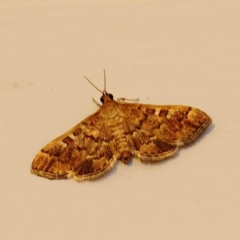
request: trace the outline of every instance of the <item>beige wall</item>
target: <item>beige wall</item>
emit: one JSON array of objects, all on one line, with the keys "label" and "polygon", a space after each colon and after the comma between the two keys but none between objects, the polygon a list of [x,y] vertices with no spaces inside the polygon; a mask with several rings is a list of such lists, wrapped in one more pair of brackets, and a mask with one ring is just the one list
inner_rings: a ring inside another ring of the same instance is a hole
[{"label": "beige wall", "polygon": [[[12,239],[46,240],[57,239],[90,239],[143,240],[148,239],[181,240],[240,239],[240,207],[239,203],[240,163],[239,145],[240,139],[240,96],[240,34],[239,30],[240,14],[240,2],[235,0],[201,1],[91,1],[37,1],[1,1],[0,6],[0,161],[1,165],[0,230],[0,238],[5,240]],[[30,165],[36,153],[47,143],[75,125],[90,114],[96,111],[97,107],[92,101],[92,96],[99,102],[100,94],[82,76],[86,76],[103,90],[103,71],[105,67],[107,76],[107,90],[116,97],[140,98],[140,102],[152,104],[178,104],[194,106],[207,112],[213,118],[213,123],[206,132],[195,144],[183,149],[173,158],[160,164],[146,165],[135,159],[127,166],[119,162],[110,174],[95,182],[77,183],[73,180],[51,181],[30,174]]]}]

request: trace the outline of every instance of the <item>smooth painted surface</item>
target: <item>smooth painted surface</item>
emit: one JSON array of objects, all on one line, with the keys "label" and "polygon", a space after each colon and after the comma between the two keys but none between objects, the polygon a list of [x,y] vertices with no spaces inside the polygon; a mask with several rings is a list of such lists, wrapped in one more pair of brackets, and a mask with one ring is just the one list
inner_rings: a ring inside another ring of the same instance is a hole
[{"label": "smooth painted surface", "polygon": [[[0,237],[5,240],[12,239],[46,240],[57,239],[113,239],[120,240],[171,239],[212,240],[239,239],[240,235],[240,155],[239,151],[240,133],[240,114],[239,107],[240,75],[239,66],[240,60],[239,1],[224,1],[95,1],[91,4],[86,1],[37,1],[5,1],[0,4],[0,159],[1,166],[0,197]],[[92,97],[99,101],[100,95],[82,76],[86,76],[103,90],[103,71],[105,67],[107,76],[107,90],[116,97],[139,98],[141,103],[162,104],[179,104],[197,107],[209,114],[213,118],[213,123],[206,132],[195,144],[181,150],[179,154],[170,160],[155,165],[143,164],[135,159],[127,166],[120,162],[109,174],[98,181],[78,183],[73,180],[51,181],[30,174],[30,166],[34,157],[41,148],[50,141],[68,130],[97,109]]]}]

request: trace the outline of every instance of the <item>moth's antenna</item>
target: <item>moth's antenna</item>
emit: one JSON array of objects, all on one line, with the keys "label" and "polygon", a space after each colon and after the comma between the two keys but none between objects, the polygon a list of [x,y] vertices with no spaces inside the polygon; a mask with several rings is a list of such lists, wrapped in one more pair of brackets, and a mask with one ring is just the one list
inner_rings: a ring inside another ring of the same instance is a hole
[{"label": "moth's antenna", "polygon": [[106,77],[105,68],[104,71],[104,90],[106,93]]},{"label": "moth's antenna", "polygon": [[83,76],[86,80],[88,80],[89,83],[94,86],[97,90],[103,94],[103,91],[102,91],[93,84],[87,77]]}]

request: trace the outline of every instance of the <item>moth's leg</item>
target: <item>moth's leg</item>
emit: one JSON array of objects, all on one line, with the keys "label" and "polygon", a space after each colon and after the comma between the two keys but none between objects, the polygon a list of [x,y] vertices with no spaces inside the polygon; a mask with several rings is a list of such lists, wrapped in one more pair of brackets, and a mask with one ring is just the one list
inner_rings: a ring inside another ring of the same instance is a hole
[{"label": "moth's leg", "polygon": [[92,97],[93,102],[99,107],[103,107],[93,98]]},{"label": "moth's leg", "polygon": [[139,98],[133,99],[121,98],[117,98],[117,102],[121,102],[130,101],[138,102],[139,100]]}]

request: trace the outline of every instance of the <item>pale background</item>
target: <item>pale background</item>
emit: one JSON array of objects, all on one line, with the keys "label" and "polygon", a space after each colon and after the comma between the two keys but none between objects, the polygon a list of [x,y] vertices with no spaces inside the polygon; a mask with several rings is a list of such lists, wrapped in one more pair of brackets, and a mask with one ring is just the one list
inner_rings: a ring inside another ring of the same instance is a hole
[{"label": "pale background", "polygon": [[[239,0],[167,1],[82,1],[78,0],[44,1],[2,1],[0,3],[0,159],[1,166],[0,197],[0,238],[5,240],[12,239],[37,240],[66,239],[104,239],[129,240],[162,239],[167,240],[240,239],[240,155],[239,151],[240,135],[240,66],[240,4]],[[116,97],[140,98],[140,102],[156,104],[178,104],[194,106],[207,112],[213,118],[213,123],[199,140],[190,147],[183,149],[173,158],[160,164],[150,165],[143,164],[135,159],[127,166],[119,162],[110,174],[98,181],[78,183],[73,180],[52,181],[30,174],[30,167],[32,160],[39,150],[51,140],[68,130],[97,109],[91,98],[99,99],[101,94],[83,79],[84,75],[91,79],[99,88],[103,90],[103,71],[105,67],[107,75],[107,90]]]}]

